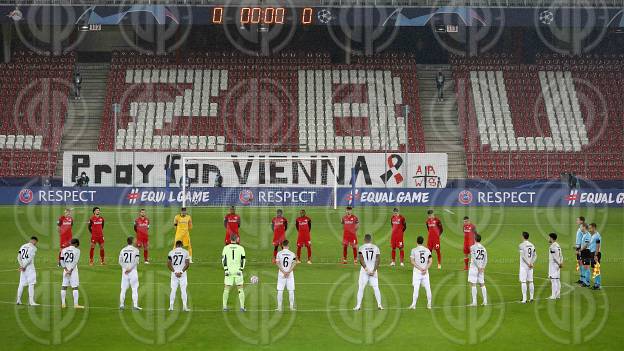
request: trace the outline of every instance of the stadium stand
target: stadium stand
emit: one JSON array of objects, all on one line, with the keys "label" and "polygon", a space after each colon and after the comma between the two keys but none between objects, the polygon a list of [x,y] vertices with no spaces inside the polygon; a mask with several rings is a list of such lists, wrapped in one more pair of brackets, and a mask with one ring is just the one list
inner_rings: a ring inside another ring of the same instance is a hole
[{"label": "stadium stand", "polygon": [[40,56],[29,51],[17,51],[9,64],[0,64],[0,106],[8,107],[0,110],[0,176],[32,176],[53,175],[62,134],[71,85],[74,56],[70,54],[56,57]]},{"label": "stadium stand", "polygon": [[[514,65],[511,58],[503,54],[493,54],[486,57],[466,59],[452,58],[457,89],[459,117],[464,136],[469,176],[490,179],[518,179],[555,178],[565,172],[573,172],[592,179],[612,179],[623,178],[624,158],[619,150],[624,146],[621,105],[617,101],[624,91],[619,81],[622,73],[616,68],[622,59],[618,57],[611,61],[602,59],[562,58],[555,56],[539,57],[536,65]],[[602,107],[604,92],[609,92]]]},{"label": "stadium stand", "polygon": [[[358,59],[350,65],[331,64],[329,54],[292,52],[270,57],[249,57],[233,52],[190,54],[182,59],[171,56],[146,56],[132,52],[120,51],[113,54],[109,76],[99,150],[179,150],[248,151],[337,151],[341,150],[390,151],[408,150],[415,152],[424,151],[417,85],[415,59],[408,55],[400,54]],[[116,126],[112,103],[119,103],[121,107]],[[407,121],[401,112],[404,105],[409,105],[412,111]]]}]

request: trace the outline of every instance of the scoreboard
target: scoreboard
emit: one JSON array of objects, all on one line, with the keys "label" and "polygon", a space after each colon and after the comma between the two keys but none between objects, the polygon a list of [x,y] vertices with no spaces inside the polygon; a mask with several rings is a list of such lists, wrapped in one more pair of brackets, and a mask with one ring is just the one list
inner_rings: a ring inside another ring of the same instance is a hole
[{"label": "scoreboard", "polygon": [[249,24],[272,25],[282,25],[286,24],[293,25],[312,25],[316,17],[315,8],[309,7],[302,8],[272,7],[213,7],[211,11],[211,16],[209,23],[218,25],[221,24],[230,24],[245,25]]}]

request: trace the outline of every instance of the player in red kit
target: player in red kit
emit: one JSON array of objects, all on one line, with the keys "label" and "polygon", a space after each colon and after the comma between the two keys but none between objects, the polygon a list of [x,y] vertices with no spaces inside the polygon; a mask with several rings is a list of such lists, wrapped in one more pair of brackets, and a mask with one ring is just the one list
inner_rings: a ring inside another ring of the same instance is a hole
[{"label": "player in red kit", "polygon": [[301,251],[303,246],[307,247],[307,252],[308,256],[307,263],[311,265],[311,258],[312,254],[311,245],[311,233],[312,221],[306,214],[306,210],[300,210],[300,215],[296,219],[295,225],[298,232],[297,245],[297,263],[301,263]]},{"label": "player in red kit", "polygon": [[71,215],[71,209],[67,208],[62,216],[58,218],[57,224],[59,232],[60,241],[59,262],[59,266],[61,258],[60,252],[71,244],[72,235],[73,219]]},{"label": "player in red kit", "polygon": [[240,216],[237,214],[234,206],[231,206],[229,213],[225,215],[224,222],[224,226],[226,230],[225,237],[224,241],[226,245],[230,244],[230,240],[231,234],[235,234],[237,238],[236,244],[240,243],[239,229],[241,222]]},{"label": "player in red kit", "polygon": [[470,257],[470,248],[475,242],[475,234],[477,234],[476,227],[474,224],[472,224],[468,216],[465,216],[463,222],[464,242],[464,246],[463,250],[465,255],[464,261],[465,265],[464,266],[464,270],[468,270]]},{"label": "player in red kit", "polygon": [[272,262],[275,263],[275,259],[279,248],[282,244],[286,237],[286,232],[288,225],[288,221],[283,215],[283,211],[279,208],[276,213],[276,217],[272,219],[271,225],[273,232],[273,243],[274,249]]},{"label": "player in red kit", "polygon": [[440,238],[443,232],[443,228],[442,223],[439,218],[436,217],[433,210],[427,210],[428,219],[426,221],[426,225],[428,232],[428,236],[427,247],[432,253],[435,249],[438,263],[438,269],[441,269],[441,256]]},{"label": "player in red kit", "polygon": [[359,221],[357,217],[352,214],[352,207],[346,207],[346,214],[342,217],[341,222],[343,225],[343,254],[342,263],[346,265],[347,259],[347,251],[348,245],[352,247],[354,262],[357,266],[357,251],[358,243],[357,232],[359,225]]},{"label": "player in red kit", "polygon": [[136,236],[136,244],[137,248],[143,248],[144,263],[149,265],[148,252],[148,243],[149,239],[148,237],[148,233],[150,222],[146,215],[145,209],[141,209],[138,216],[135,220],[134,225],[134,229]]},{"label": "player in red kit", "polygon": [[391,230],[392,228],[391,237],[391,255],[392,259],[391,266],[395,266],[396,254],[396,249],[399,249],[400,253],[400,265],[404,267],[404,233],[406,229],[406,222],[405,217],[400,214],[398,208],[393,208],[393,214],[391,218]]},{"label": "player in red kit", "polygon": [[88,226],[89,231],[91,234],[91,238],[90,257],[89,264],[93,266],[94,252],[96,244],[98,244],[100,249],[100,264],[103,265],[105,264],[104,257],[105,257],[104,244],[104,236],[103,232],[104,224],[104,218],[100,214],[101,212],[99,207],[94,207],[92,213],[93,211],[93,216],[90,218]]}]

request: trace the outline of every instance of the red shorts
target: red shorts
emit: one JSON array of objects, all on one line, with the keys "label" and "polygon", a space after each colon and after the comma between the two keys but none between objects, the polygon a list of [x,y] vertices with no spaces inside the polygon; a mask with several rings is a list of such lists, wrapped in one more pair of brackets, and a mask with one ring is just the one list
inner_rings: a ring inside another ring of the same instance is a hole
[{"label": "red shorts", "polygon": [[470,253],[470,249],[474,242],[466,241],[464,241],[464,246],[463,251],[465,255],[471,254]]},{"label": "red shorts", "polygon": [[60,240],[60,248],[62,249],[70,246],[72,238],[70,237],[61,237]]},{"label": "red shorts", "polygon": [[356,235],[354,234],[343,234],[343,246],[355,246],[358,244],[358,240]]},{"label": "red shorts", "polygon": [[104,244],[104,239],[103,235],[92,235],[91,238],[91,243],[97,244],[101,245]]},{"label": "red shorts", "polygon": [[391,248],[394,249],[398,249],[396,248],[402,249],[404,246],[404,239],[403,235],[394,235],[394,233],[391,237],[391,242],[390,240]]},{"label": "red shorts", "polygon": [[297,246],[300,247],[307,246],[311,244],[311,238],[309,234],[299,234],[297,240]]},{"label": "red shorts", "polygon": [[[224,241],[225,245],[230,244],[230,239],[231,233],[226,233]],[[240,236],[237,234],[236,233],[237,238],[236,243],[239,244],[240,242]]]},{"label": "red shorts", "polygon": [[148,236],[138,235],[137,234],[137,239],[136,243],[137,247],[144,247],[148,246],[148,241],[149,243]]},{"label": "red shorts", "polygon": [[440,240],[439,236],[429,234],[428,237],[427,244],[427,248],[431,251],[440,249]]},{"label": "red shorts", "polygon": [[281,235],[276,235],[274,234],[273,242],[273,246],[280,246],[285,239],[285,234]]}]

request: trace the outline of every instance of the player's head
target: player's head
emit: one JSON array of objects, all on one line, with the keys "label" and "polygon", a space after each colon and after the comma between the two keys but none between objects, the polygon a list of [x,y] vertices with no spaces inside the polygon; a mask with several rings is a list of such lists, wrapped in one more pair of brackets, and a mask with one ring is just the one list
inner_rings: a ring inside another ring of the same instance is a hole
[{"label": "player's head", "polygon": [[235,214],[236,212],[235,206],[231,206],[229,210],[230,215],[231,214]]},{"label": "player's head", "polygon": [[549,233],[549,243],[552,243],[556,241],[557,239],[557,234],[553,232],[554,233]]},{"label": "player's head", "polygon": [[92,211],[94,215],[95,214],[97,216],[101,215],[100,214],[100,208],[98,207],[94,207]]},{"label": "player's head", "polygon": [[37,245],[38,241],[38,238],[35,236],[31,236],[30,241],[31,244],[36,245]]},{"label": "player's head", "polygon": [[277,215],[277,217],[282,217],[283,213],[282,209],[277,209],[276,213]]},{"label": "player's head", "polygon": [[127,238],[127,244],[129,245],[133,245],[134,243],[134,237],[130,236],[128,237]]},{"label": "player's head", "polygon": [[184,216],[187,214],[187,209],[186,207],[182,207],[180,211],[181,215]]},{"label": "player's head", "polygon": [[585,223],[585,217],[583,216],[579,216],[578,218],[577,216],[576,223],[577,225],[581,225],[581,224]]},{"label": "player's head", "polygon": [[139,214],[140,217],[145,217],[146,211],[145,213],[145,209],[140,209]]},{"label": "player's head", "polygon": [[529,238],[529,233],[525,231],[523,233],[522,231],[522,236],[524,240],[528,240]]},{"label": "player's head", "polygon": [[588,231],[588,224],[586,223],[582,223],[581,226],[581,231],[584,232]]},{"label": "player's head", "polygon": [[282,246],[284,249],[288,249],[289,242],[287,239],[283,240],[282,245]]},{"label": "player's head", "polygon": [[417,239],[417,243],[418,245],[422,245],[424,242],[424,237],[420,236],[418,236]]},{"label": "player's head", "polygon": [[306,211],[303,209],[301,209],[300,212],[300,216],[303,217],[306,215]]},{"label": "player's head", "polygon": [[67,216],[71,216],[71,210],[70,208],[66,208],[64,211],[64,215]]},{"label": "player's head", "polygon": [[427,212],[427,214],[429,218],[433,218],[434,216],[434,211],[433,209],[429,209]]},{"label": "player's head", "polygon": [[71,242],[71,245],[75,247],[79,247],[79,240],[76,238],[72,238],[70,244]]},{"label": "player's head", "polygon": [[183,242],[181,240],[178,240],[175,242],[175,246],[178,248],[183,247]]},{"label": "player's head", "polygon": [[592,233],[596,232],[597,226],[597,224],[592,222],[592,223],[589,224],[589,231]]},{"label": "player's head", "polygon": [[463,221],[464,224],[470,224],[470,218],[468,216],[464,216]]},{"label": "player's head", "polygon": [[230,236],[230,244],[234,244],[236,243],[238,239],[238,235],[234,233],[233,232]]},{"label": "player's head", "polygon": [[365,243],[370,243],[372,240],[372,235],[370,234],[365,234],[364,239]]},{"label": "player's head", "polygon": [[400,213],[399,208],[395,208],[397,207],[393,208],[393,213],[394,215],[398,215]]},{"label": "player's head", "polygon": [[346,208],[346,214],[350,215],[352,212],[352,208],[353,207],[349,206],[347,207]]},{"label": "player's head", "polygon": [[475,242],[479,242],[480,244],[481,240],[481,235],[479,234],[475,234],[474,238],[475,240]]}]

